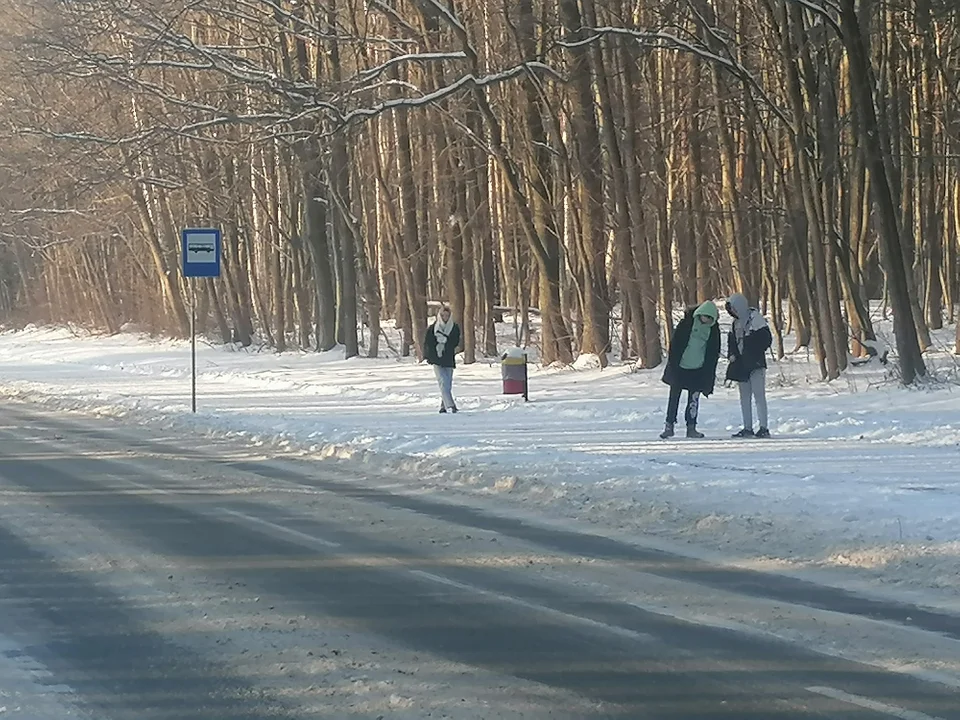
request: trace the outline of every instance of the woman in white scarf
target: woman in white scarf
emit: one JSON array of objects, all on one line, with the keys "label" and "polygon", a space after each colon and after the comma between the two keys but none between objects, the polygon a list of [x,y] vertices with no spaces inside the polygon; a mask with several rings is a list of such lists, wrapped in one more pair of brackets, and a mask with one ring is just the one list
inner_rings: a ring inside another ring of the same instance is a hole
[{"label": "woman in white scarf", "polygon": [[445,305],[441,309],[434,323],[427,330],[424,342],[425,360],[434,367],[442,399],[440,409],[441,413],[451,412],[456,413],[457,409],[452,390],[453,377],[456,364],[455,358],[461,337],[460,327],[453,319],[450,307]]}]

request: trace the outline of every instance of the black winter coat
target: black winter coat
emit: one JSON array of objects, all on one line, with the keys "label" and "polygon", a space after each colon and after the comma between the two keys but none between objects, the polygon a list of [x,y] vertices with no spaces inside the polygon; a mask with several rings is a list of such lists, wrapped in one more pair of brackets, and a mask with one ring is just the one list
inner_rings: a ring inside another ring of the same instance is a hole
[{"label": "black winter coat", "polygon": [[743,351],[739,348],[735,332],[732,328],[728,335],[728,355],[729,363],[726,373],[726,380],[741,382],[746,382],[755,370],[767,368],[766,353],[771,346],[773,339],[771,331],[768,325],[764,324],[763,326],[746,334],[743,340]]},{"label": "black winter coat", "polygon": [[456,354],[461,338],[461,333],[460,326],[456,323],[454,323],[444,348],[443,356],[438,356],[437,349],[437,339],[434,329],[434,324],[431,324],[427,329],[424,341],[424,346],[425,358],[429,364],[449,368],[456,368]]},{"label": "black winter coat", "polygon": [[667,362],[662,379],[664,383],[690,391],[700,392],[707,396],[712,394],[715,387],[717,367],[721,349],[720,329],[716,323],[712,326],[703,364],[699,369],[689,370],[680,367],[681,359],[689,341],[694,321],[694,312],[691,308],[675,328]]}]

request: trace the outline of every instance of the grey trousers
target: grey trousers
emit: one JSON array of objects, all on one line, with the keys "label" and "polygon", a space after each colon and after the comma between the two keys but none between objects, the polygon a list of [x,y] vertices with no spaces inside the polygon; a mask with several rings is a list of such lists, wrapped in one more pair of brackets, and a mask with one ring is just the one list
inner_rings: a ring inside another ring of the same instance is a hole
[{"label": "grey trousers", "polygon": [[743,423],[744,428],[753,429],[753,401],[756,403],[759,427],[768,428],[768,410],[765,392],[765,378],[766,370],[758,369],[752,372],[748,381],[739,383],[739,390]]},{"label": "grey trousers", "polygon": [[455,407],[455,403],[452,392],[452,388],[454,372],[454,368],[441,367],[434,365],[434,371],[440,388],[443,405],[448,411]]}]

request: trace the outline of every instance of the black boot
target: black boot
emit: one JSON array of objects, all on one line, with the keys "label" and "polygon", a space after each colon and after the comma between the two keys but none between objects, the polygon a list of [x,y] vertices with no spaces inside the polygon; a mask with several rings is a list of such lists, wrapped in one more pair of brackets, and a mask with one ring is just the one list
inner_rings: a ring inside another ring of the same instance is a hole
[{"label": "black boot", "polygon": [[687,425],[686,433],[686,437],[692,439],[701,439],[705,437],[705,435],[697,430],[695,422]]},{"label": "black boot", "polygon": [[658,436],[662,439],[668,439],[674,437],[675,433],[675,424],[668,421],[665,425],[664,431]]}]

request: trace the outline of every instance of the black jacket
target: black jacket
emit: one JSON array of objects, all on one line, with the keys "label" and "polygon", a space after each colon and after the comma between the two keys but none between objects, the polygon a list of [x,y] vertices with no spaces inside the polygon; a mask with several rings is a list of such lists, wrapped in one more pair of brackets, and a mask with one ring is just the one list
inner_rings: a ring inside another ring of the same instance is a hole
[{"label": "black jacket", "polygon": [[452,368],[456,368],[456,354],[461,338],[461,333],[460,326],[456,323],[454,323],[444,348],[443,356],[438,356],[437,349],[437,339],[434,329],[435,325],[431,324],[427,329],[424,341],[424,348],[425,358],[429,364],[443,367]]},{"label": "black jacket", "polygon": [[725,379],[738,382],[746,382],[755,370],[767,368],[766,353],[772,345],[773,338],[769,326],[764,322],[763,326],[746,333],[743,339],[743,350],[741,351],[738,344],[735,332],[732,328],[728,335],[728,355],[729,363]]},{"label": "black jacket", "polygon": [[694,310],[690,309],[675,328],[667,362],[662,379],[664,383],[673,386],[678,386],[686,390],[697,391],[707,396],[713,393],[716,380],[716,370],[720,354],[721,346],[720,330],[716,322],[712,327],[707,346],[703,366],[694,370],[688,370],[680,367],[681,358],[688,344],[694,320]]}]

